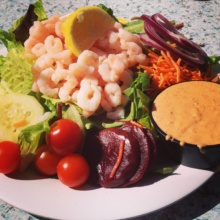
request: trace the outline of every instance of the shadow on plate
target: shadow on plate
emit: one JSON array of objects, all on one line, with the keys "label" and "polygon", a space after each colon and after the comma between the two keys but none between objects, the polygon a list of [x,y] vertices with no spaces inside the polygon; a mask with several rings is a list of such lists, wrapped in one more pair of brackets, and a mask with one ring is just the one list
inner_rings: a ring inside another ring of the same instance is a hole
[{"label": "shadow on plate", "polygon": [[[154,165],[149,173],[148,173],[137,183],[128,187],[141,187],[153,184],[167,177],[167,175],[179,175],[174,171],[178,168],[178,164],[174,162],[173,161],[168,154],[166,150],[160,147],[157,154],[157,158]],[[33,165],[32,165],[24,172],[16,172],[6,176],[10,178],[17,180],[27,180],[27,181],[31,180],[52,179],[57,179],[57,176],[48,177],[40,174],[36,171]],[[88,190],[92,190],[100,188],[98,185],[90,184],[86,184],[74,190],[79,190],[83,191]],[[161,174],[160,170],[161,171],[164,168],[170,168],[172,169],[172,173],[168,174]]]}]

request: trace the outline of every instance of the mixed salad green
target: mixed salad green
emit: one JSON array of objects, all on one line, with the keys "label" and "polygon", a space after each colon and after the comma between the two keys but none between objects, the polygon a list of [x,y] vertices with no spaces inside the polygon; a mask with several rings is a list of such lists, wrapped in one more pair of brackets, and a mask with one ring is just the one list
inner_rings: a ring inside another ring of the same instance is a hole
[{"label": "mixed salad green", "polygon": [[[66,103],[63,106],[59,99],[54,99],[46,96],[40,93],[33,92],[32,89],[33,78],[31,69],[35,59],[25,57],[25,50],[23,44],[29,35],[29,29],[33,24],[34,21],[38,20],[42,21],[48,18],[45,10],[43,6],[42,0],[38,0],[29,6],[26,14],[13,23],[11,28],[8,31],[0,30],[0,39],[8,51],[6,56],[0,55],[0,96],[7,94],[21,94],[34,97],[44,110],[44,114],[39,122],[36,123],[21,130],[18,136],[18,143],[20,147],[23,160],[23,164],[22,169],[25,169],[33,158],[38,146],[44,142],[45,133],[49,131],[51,123],[60,118],[60,110],[63,118],[67,118],[75,121],[81,128],[84,134],[93,127],[100,129],[120,126],[123,122],[110,120],[103,116],[102,112],[98,112],[94,115],[88,118],[84,118],[81,113],[81,109],[76,105],[72,103]],[[145,127],[153,131],[150,120],[149,114],[150,98],[144,93],[150,85],[151,80],[148,74],[145,74],[140,68],[139,70],[135,68],[133,71],[139,74],[134,74],[134,80],[130,86],[124,92],[130,101],[126,108],[126,114],[123,121],[135,120]],[[144,26],[144,20],[133,20],[124,24],[124,28],[132,33],[136,33],[140,34],[145,33]],[[98,6],[105,10],[116,20],[112,10],[101,3]],[[220,59],[220,57],[208,57],[208,63],[212,65],[216,64]]]},{"label": "mixed salad green", "polygon": [[[22,169],[25,169],[33,158],[33,156],[39,146],[44,140],[44,134],[49,131],[51,123],[59,118],[59,113],[57,109],[61,102],[60,100],[51,98],[39,93],[32,92],[32,86],[33,78],[31,69],[34,62],[33,59],[25,57],[25,50],[23,44],[28,37],[30,28],[35,20],[41,20],[48,19],[41,0],[39,0],[29,6],[27,13],[16,21],[8,31],[0,30],[0,39],[6,48],[8,52],[6,56],[0,56],[0,95],[11,93],[16,94],[23,94],[35,97],[44,109],[45,114],[40,122],[24,128],[20,132],[18,136],[18,143],[21,149],[21,153],[23,161]],[[123,92],[130,98],[130,103],[126,109],[126,117],[122,120],[135,120],[151,130],[151,124],[147,109],[150,103],[148,96],[144,94],[150,83],[149,75],[143,73],[139,70],[139,74],[137,74],[132,84]],[[81,115],[81,109],[73,103],[65,103],[65,106],[62,106],[62,117],[76,121],[84,132],[94,127],[100,129],[119,126],[123,123],[121,122],[110,120],[103,116],[102,112],[97,112],[97,114],[87,119]],[[117,20],[114,16],[112,10],[101,4],[99,6],[108,12],[113,18]],[[131,22],[132,29],[136,28],[136,23]],[[146,105],[146,109],[142,107]]]}]

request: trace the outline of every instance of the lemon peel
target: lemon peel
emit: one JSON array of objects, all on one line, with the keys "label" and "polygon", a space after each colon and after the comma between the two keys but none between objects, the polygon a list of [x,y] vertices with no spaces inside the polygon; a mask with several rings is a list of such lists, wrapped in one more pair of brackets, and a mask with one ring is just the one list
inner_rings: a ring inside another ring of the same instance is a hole
[{"label": "lemon peel", "polygon": [[91,48],[95,41],[99,38],[110,28],[114,26],[115,20],[104,10],[97,6],[86,6],[77,9],[77,10],[68,16],[65,20],[62,25],[62,30],[67,48],[76,56],[78,57],[81,53],[83,51]]}]

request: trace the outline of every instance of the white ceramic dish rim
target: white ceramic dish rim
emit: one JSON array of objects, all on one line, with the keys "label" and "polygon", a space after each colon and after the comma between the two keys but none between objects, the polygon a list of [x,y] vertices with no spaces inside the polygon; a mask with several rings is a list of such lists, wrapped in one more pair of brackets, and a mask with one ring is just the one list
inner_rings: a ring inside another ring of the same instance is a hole
[{"label": "white ceramic dish rim", "polygon": [[[158,178],[158,176],[151,175],[138,185],[128,188],[118,188],[114,189],[96,188],[89,186],[76,190],[68,188],[62,184],[57,179],[45,178],[44,179],[36,177],[32,178],[27,175],[24,179],[19,177],[13,178],[0,174],[0,198],[6,202],[18,208],[35,215],[48,218],[55,219],[119,219],[136,217],[156,211],[174,203],[188,195],[205,183],[215,172],[196,169],[181,165],[175,170],[175,174]],[[0,54],[6,54],[6,48],[0,48]]]}]

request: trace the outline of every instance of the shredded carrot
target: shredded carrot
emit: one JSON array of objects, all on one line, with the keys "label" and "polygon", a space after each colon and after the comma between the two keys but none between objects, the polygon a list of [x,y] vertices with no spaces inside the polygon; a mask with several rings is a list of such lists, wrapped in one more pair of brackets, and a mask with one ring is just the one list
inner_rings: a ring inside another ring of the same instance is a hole
[{"label": "shredded carrot", "polygon": [[210,68],[209,67],[205,73],[201,72],[199,68],[195,67],[193,67],[182,62],[181,58],[175,60],[167,50],[167,52],[161,51],[159,55],[155,52],[151,50],[146,50],[148,51],[149,63],[146,65],[139,65],[139,68],[142,68],[145,72],[149,74],[151,79],[151,85],[149,89],[148,87],[147,93],[150,97],[154,97],[156,95],[164,89],[171,85],[181,82],[185,81],[198,80],[211,80],[212,78],[212,73]]},{"label": "shredded carrot", "polygon": [[26,124],[28,122],[24,119],[23,119],[19,121],[18,121],[13,124],[13,127],[16,128],[20,127]]},{"label": "shredded carrot", "polygon": [[130,120],[130,123],[140,128],[143,128],[143,126],[137,122],[132,120]]},{"label": "shredded carrot", "polygon": [[125,141],[126,140],[121,140],[120,142],[118,155],[117,158],[116,162],[109,176],[110,179],[113,178],[122,160],[123,156]]}]

